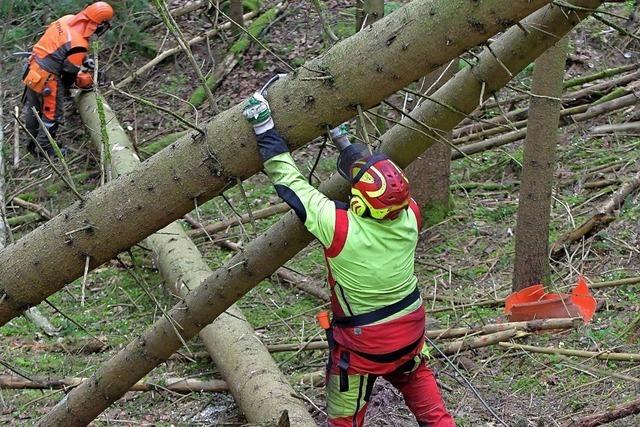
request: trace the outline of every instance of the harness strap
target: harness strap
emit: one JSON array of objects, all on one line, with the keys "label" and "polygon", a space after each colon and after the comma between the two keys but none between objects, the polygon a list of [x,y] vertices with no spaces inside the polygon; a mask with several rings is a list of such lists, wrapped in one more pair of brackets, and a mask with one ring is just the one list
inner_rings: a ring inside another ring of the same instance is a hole
[{"label": "harness strap", "polygon": [[424,333],[417,340],[406,346],[395,351],[389,353],[381,354],[374,354],[362,352],[351,349],[351,351],[371,361],[378,363],[388,363],[393,362],[412,352],[418,345],[422,342]]},{"label": "harness strap", "polygon": [[410,306],[420,299],[420,292],[417,287],[413,291],[402,299],[392,304],[370,312],[352,316],[339,317],[335,317],[333,321],[335,326],[344,328],[351,327],[355,327],[367,325],[380,321],[401,311]]},{"label": "harness strap", "polygon": [[348,370],[350,358],[350,353],[347,351],[342,351],[341,353],[340,360],[338,366],[340,371],[339,390],[341,392],[345,392],[349,390],[349,385]]}]

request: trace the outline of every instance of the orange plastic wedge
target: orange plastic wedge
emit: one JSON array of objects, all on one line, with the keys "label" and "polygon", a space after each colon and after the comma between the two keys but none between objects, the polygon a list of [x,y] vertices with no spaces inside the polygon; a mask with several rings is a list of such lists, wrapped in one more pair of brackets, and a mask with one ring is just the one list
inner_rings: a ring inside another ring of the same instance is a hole
[{"label": "orange plastic wedge", "polygon": [[546,293],[542,284],[536,284],[511,294],[505,300],[505,313],[511,321],[523,321],[539,319],[577,317],[582,317],[585,323],[590,322],[596,310],[596,302],[589,290],[585,279],[581,276],[570,294]]}]

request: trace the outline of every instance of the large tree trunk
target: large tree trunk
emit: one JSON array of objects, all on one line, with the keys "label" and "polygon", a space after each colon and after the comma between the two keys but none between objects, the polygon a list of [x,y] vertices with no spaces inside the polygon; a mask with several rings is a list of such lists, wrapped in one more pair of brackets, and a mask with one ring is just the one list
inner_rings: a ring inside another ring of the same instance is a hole
[{"label": "large tree trunk", "polygon": [[0,249],[4,248],[6,243],[9,230],[9,226],[5,221],[5,178],[4,153],[4,133],[3,114],[4,94],[0,83]]},{"label": "large tree trunk", "polygon": [[[236,182],[236,178],[245,179],[260,171],[261,165],[252,128],[242,117],[239,105],[220,114],[206,126],[205,137],[194,131],[143,163],[134,171],[96,190],[14,244],[0,251],[0,326],[82,275],[87,256],[93,269],[193,209],[194,203],[202,204]],[[551,0],[513,0],[506,9],[502,0],[471,2],[467,0],[415,0],[365,30],[337,44],[324,54],[274,84],[268,92],[278,129],[294,150],[323,133],[327,125],[336,125],[355,115],[357,104],[367,110],[392,93],[431,71]]]},{"label": "large tree trunk", "polygon": [[[183,339],[189,339],[248,291],[307,245],[313,239],[294,214],[290,212],[218,270],[171,310],[172,321],[163,317],[100,368],[92,377],[70,393],[39,422],[41,426],[58,426],[81,425],[90,421],[126,392],[131,385],[165,360],[182,345],[173,325],[178,323]],[[509,67],[513,75],[517,73],[588,15],[587,11],[576,13],[553,6],[539,11],[523,22],[527,32],[515,27],[506,32],[491,48],[501,62],[485,51],[476,67],[462,71],[434,95],[438,102],[426,102],[414,115],[431,126],[441,123],[440,129],[449,131],[465,117],[441,105],[450,105],[468,114],[476,109],[484,81],[487,95],[503,86],[511,79],[501,66]],[[396,126],[384,135],[382,149],[402,166],[406,166],[433,143],[431,139],[402,127]],[[346,198],[348,187],[346,181],[335,175],[320,187],[331,198]],[[602,2],[595,0],[576,0],[572,3],[585,8],[597,8]],[[404,124],[412,125],[412,120],[404,119]]]},{"label": "large tree trunk", "polygon": [[[442,140],[452,141],[452,131],[441,135],[440,141],[418,157],[406,170],[410,183],[412,196],[420,207],[426,225],[431,225],[444,219],[450,207],[450,194],[449,187],[450,181],[451,147]],[[454,60],[427,76],[422,83],[424,88],[429,89],[425,94],[430,96],[454,76],[458,70],[458,58]]]},{"label": "large tree trunk", "polygon": [[531,97],[526,139],[524,145],[524,158],[519,199],[516,231],[514,272],[512,286],[514,292],[534,284],[549,283],[550,269],[548,253],[549,228],[555,160],[555,153],[558,140],[558,131],[568,38],[564,37],[536,60],[531,91],[535,95]]},{"label": "large tree trunk", "polygon": [[235,23],[232,28],[232,31],[235,36],[243,33],[241,27],[244,27],[243,10],[243,0],[230,0],[229,5],[229,16]]},{"label": "large tree trunk", "polygon": [[[384,0],[356,0],[356,24],[355,32],[361,31],[366,25],[370,25],[384,17]],[[373,121],[365,120],[365,114],[359,116],[356,122],[356,136],[366,143],[369,143],[369,134],[375,135],[379,135],[384,132],[384,128],[385,124],[384,120],[377,118]],[[383,106],[381,105],[375,109],[377,114],[384,115]]]},{"label": "large tree trunk", "polygon": [[[304,406],[302,401],[294,397],[295,392],[281,372],[265,347],[254,334],[254,330],[235,304],[226,310],[227,315],[221,316],[201,331],[199,335],[247,420],[253,423],[274,423],[279,419],[283,410],[287,410],[291,421],[300,426],[314,426],[315,422]],[[146,239],[146,243],[156,255],[156,263],[168,288],[175,294],[185,297],[190,291],[196,289],[212,272],[195,245],[178,222],[174,222]],[[107,104],[103,104],[109,139],[108,143],[112,161],[112,169],[115,176],[120,176],[136,169],[140,164],[131,140],[119,123],[113,111]],[[95,94],[91,93],[78,98],[78,108],[95,144],[99,147],[103,145]]]}]

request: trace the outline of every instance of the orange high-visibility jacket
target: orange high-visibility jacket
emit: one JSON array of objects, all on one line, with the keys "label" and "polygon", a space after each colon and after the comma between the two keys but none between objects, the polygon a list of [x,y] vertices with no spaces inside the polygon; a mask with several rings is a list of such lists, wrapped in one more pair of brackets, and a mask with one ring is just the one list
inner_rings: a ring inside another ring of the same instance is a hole
[{"label": "orange high-visibility jacket", "polygon": [[47,29],[41,38],[33,48],[33,58],[41,68],[59,77],[64,73],[75,76],[79,71],[88,51],[89,42],[87,38],[83,37],[81,33],[69,25],[69,22],[75,15],[66,15],[51,24]]}]

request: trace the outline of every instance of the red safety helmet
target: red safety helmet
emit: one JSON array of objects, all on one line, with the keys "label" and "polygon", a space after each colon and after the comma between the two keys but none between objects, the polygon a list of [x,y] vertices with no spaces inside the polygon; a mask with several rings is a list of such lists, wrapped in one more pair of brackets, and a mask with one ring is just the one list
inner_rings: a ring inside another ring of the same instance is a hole
[{"label": "red safety helmet", "polygon": [[[378,154],[370,155],[362,144],[354,144],[344,151],[345,156],[340,156],[338,163],[338,171],[351,182],[351,191],[350,208],[357,216],[363,216],[368,213],[373,219],[395,219],[401,211],[408,207],[410,199],[410,193],[409,182],[402,170],[384,154]],[[359,158],[351,162],[349,158],[353,159],[356,150],[360,152]]]}]

